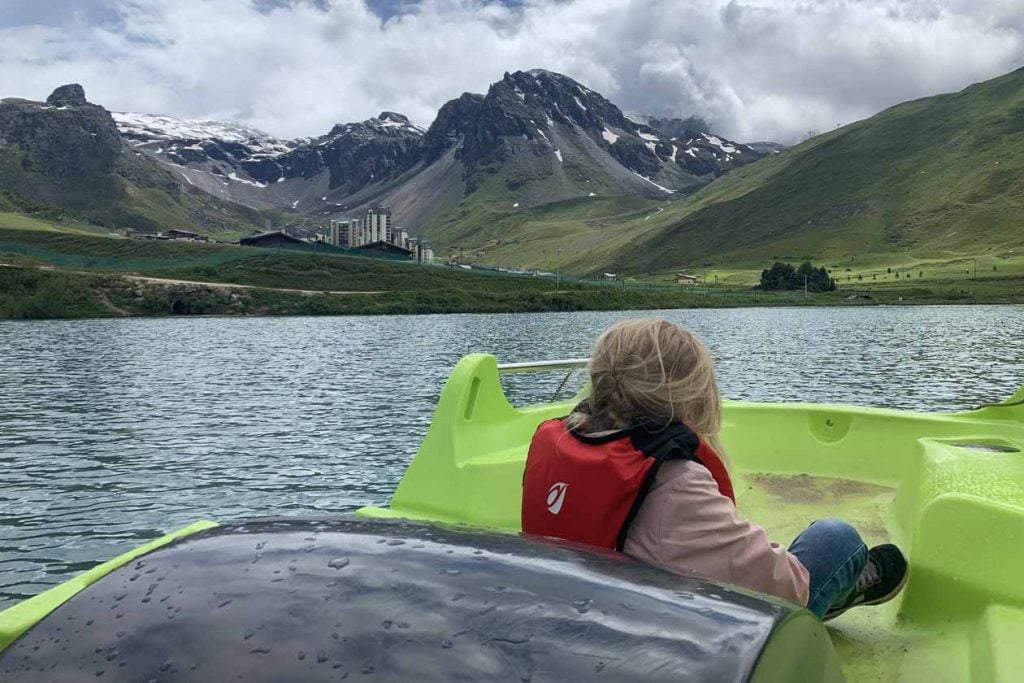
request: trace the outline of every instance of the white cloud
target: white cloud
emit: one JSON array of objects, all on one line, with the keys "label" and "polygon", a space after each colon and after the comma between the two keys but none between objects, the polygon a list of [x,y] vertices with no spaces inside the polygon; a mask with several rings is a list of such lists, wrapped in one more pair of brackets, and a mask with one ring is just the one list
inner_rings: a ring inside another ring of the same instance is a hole
[{"label": "white cloud", "polygon": [[505,71],[541,67],[572,75],[626,109],[660,115],[702,115],[728,138],[794,141],[810,130],[824,130],[868,115],[903,100],[956,89],[1015,68],[1024,61],[1024,9],[1014,0],[593,0],[527,0],[519,6],[476,0],[424,0],[415,10],[383,20],[358,0],[244,4],[231,0],[109,0],[99,12],[77,13],[61,24],[0,27],[0,95],[44,98],[56,84],[82,82],[91,100],[113,109],[242,121],[282,137],[320,135],[336,122],[364,119],[386,109],[401,111],[420,123],[429,123],[440,105],[466,91],[482,92]]}]

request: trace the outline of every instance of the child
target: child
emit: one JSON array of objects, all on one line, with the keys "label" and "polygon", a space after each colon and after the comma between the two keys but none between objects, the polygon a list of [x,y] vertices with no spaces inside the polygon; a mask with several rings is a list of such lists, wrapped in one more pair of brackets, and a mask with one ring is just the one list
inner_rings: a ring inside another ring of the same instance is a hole
[{"label": "child", "polygon": [[767,593],[806,607],[820,618],[831,619],[855,606],[880,604],[896,597],[907,579],[907,562],[899,549],[890,543],[868,549],[854,528],[844,521],[829,518],[815,522],[794,540],[788,551],[769,541],[763,528],[738,516],[725,454],[719,440],[721,401],[709,352],[696,336],[664,320],[644,319],[620,322],[600,336],[589,359],[590,395],[567,418],[542,422],[531,443],[524,478],[522,531],[607,547],[679,573],[694,572],[712,579]]}]

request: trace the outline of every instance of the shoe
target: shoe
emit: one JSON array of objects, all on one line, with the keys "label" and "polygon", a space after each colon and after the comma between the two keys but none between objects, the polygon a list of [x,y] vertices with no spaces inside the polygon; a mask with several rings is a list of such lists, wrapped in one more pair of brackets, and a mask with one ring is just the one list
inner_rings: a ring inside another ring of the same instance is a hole
[{"label": "shoe", "polygon": [[898,547],[892,544],[883,544],[869,549],[866,564],[853,589],[844,602],[829,609],[823,621],[834,619],[853,607],[883,604],[892,599],[903,589],[908,577],[908,562]]}]

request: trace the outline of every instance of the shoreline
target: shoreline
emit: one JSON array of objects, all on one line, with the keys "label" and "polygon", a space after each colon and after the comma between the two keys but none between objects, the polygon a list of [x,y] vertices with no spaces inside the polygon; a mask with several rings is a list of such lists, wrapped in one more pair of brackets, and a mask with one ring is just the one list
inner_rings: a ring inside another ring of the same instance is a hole
[{"label": "shoreline", "polygon": [[536,288],[536,281],[533,289],[491,287],[509,282],[484,282],[476,288],[450,286],[429,289],[325,290],[265,286],[261,284],[191,280],[161,276],[57,269],[53,267],[5,263],[0,272],[0,320],[26,319],[41,320],[201,317],[260,317],[472,314],[758,308],[835,308],[1006,305],[1024,305],[1024,287],[1012,290],[1014,296],[956,289],[956,296],[945,296],[920,287],[914,297],[904,290],[890,292],[871,290],[868,298],[838,291],[804,296],[802,292],[763,292],[751,290],[722,290],[700,292],[576,285],[556,290]]}]

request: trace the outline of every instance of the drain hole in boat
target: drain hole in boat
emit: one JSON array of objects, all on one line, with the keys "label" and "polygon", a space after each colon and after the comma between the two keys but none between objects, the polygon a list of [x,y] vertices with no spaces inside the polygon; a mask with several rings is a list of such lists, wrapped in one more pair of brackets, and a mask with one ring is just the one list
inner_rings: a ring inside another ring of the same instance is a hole
[{"label": "drain hole in boat", "polygon": [[955,447],[960,448],[991,453],[1019,453],[1020,449],[1007,443],[977,442],[957,442],[950,444]]}]

